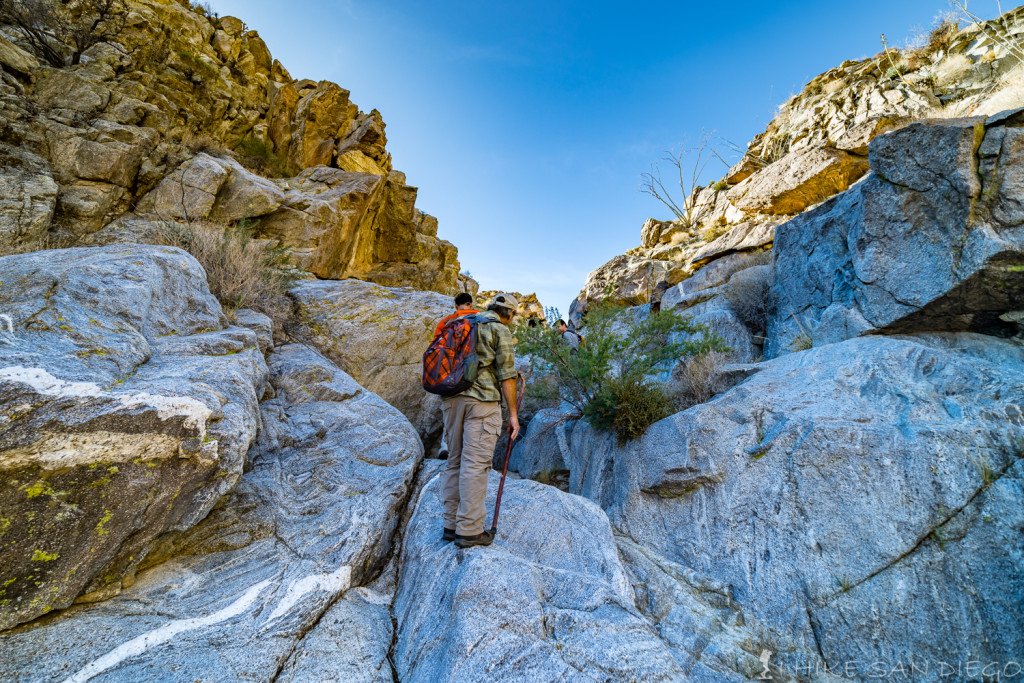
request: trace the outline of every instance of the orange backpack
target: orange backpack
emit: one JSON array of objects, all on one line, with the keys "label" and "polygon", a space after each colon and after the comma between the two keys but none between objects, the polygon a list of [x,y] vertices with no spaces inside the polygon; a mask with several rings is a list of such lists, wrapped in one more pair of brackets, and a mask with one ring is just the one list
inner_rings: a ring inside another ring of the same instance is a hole
[{"label": "orange backpack", "polygon": [[476,349],[478,324],[499,322],[495,319],[476,315],[466,315],[447,322],[423,355],[423,374],[422,383],[425,391],[443,396],[453,396],[470,388],[477,378],[478,364]]}]

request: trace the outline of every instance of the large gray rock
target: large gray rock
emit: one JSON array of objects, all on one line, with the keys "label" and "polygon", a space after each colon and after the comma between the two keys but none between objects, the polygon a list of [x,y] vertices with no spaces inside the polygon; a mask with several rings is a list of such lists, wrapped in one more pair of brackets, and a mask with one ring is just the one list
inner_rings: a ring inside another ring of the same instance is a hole
[{"label": "large gray rock", "polygon": [[570,409],[547,408],[539,411],[535,414],[516,443],[510,455],[509,469],[526,478],[535,479],[549,475],[554,472],[568,470],[566,462],[571,460],[571,454],[566,452],[568,448],[567,436],[576,422],[574,412]]},{"label": "large gray rock", "polygon": [[113,248],[73,249],[29,253],[0,259],[0,321],[13,323],[0,342],[0,573],[0,630],[68,605],[83,592],[88,600],[108,597],[130,583],[154,541],[166,531],[186,529],[205,517],[216,501],[236,483],[260,423],[257,401],[265,389],[266,367],[252,331],[227,325],[219,304],[210,294],[200,265],[179,249],[124,245]]},{"label": "large gray rock", "polygon": [[[498,536],[492,547],[463,550],[441,540],[439,478],[435,478],[421,493],[403,543],[399,588],[394,607],[398,635],[393,659],[401,681],[682,681],[686,678],[661,639],[635,608],[633,592],[617,554],[614,540],[605,514],[593,503],[535,482],[510,478],[506,483]],[[492,506],[499,475],[491,473],[487,506]]]},{"label": "large gray rock", "polygon": [[1018,608],[1024,599],[1024,348],[1015,343],[968,333],[947,335],[860,338],[775,359],[729,392],[654,424],[644,437],[620,448],[613,435],[597,433],[582,421],[573,424],[558,455],[570,470],[570,489],[602,504],[616,529],[651,551],[726,586],[736,604],[766,626],[788,636],[800,652],[820,652],[833,671],[848,662],[948,661],[972,658],[1001,662],[1024,651],[1024,621]]},{"label": "large gray rock", "polygon": [[440,398],[422,390],[422,355],[431,341],[436,323],[454,310],[454,304],[448,296],[404,288],[391,288],[356,280],[339,281],[309,281],[298,283],[289,293],[298,304],[298,323],[289,331],[296,337],[313,345],[365,387],[398,408],[416,427],[429,450],[439,440],[442,427]]},{"label": "large gray rock", "polygon": [[1018,116],[1000,119],[986,128],[982,119],[924,121],[873,139],[870,156],[874,174],[853,189],[777,228],[772,296],[778,303],[769,324],[765,355],[770,358],[791,350],[795,338],[806,333],[816,346],[867,333],[960,330],[989,331],[1008,328],[998,317],[1008,312],[1024,309],[1024,213],[1019,200],[1024,183],[1024,128],[1014,127]]},{"label": "large gray rock", "polygon": [[392,679],[387,657],[391,641],[390,594],[364,586],[381,570],[422,453],[417,434],[401,415],[308,347],[292,344],[275,350],[269,360],[276,397],[262,404],[264,427],[250,470],[208,518],[188,532],[167,538],[149,559],[163,562],[140,573],[136,583],[113,601],[78,607],[0,637],[0,679],[25,681],[76,680],[84,681],[309,680],[379,681]]}]

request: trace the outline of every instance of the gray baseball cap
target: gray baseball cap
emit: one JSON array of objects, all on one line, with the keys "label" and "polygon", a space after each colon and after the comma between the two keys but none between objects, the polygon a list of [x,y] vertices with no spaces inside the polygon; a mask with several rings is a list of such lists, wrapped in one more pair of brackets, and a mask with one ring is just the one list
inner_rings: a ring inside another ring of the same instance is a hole
[{"label": "gray baseball cap", "polygon": [[510,309],[513,313],[517,311],[519,303],[515,297],[506,293],[498,293],[495,297],[492,303]]}]

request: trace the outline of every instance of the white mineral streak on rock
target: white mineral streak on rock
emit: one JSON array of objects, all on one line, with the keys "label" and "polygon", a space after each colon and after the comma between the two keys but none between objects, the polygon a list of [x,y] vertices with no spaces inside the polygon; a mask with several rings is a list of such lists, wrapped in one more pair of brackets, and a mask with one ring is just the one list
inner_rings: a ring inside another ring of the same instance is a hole
[{"label": "white mineral streak on rock", "polygon": [[[30,445],[5,451],[0,470],[36,465],[49,470],[58,470],[79,465],[86,465],[97,462],[130,462],[138,459],[147,460],[166,457],[168,453],[176,452],[181,440],[167,435],[150,433],[133,435],[115,432],[95,431],[86,435],[49,432],[41,432],[36,440]],[[212,443],[215,448],[218,442],[205,443],[197,454],[208,460],[212,457],[207,447]]]},{"label": "white mineral streak on rock", "polygon": [[164,420],[176,416],[185,416],[184,426],[199,429],[205,433],[205,425],[212,411],[200,401],[186,396],[165,396],[146,393],[128,394],[109,394],[94,383],[65,381],[55,377],[42,368],[26,368],[22,366],[14,366],[0,369],[0,381],[5,380],[24,384],[41,394],[58,398],[77,398],[108,397],[116,399],[128,408],[150,407],[155,408],[160,419]]},{"label": "white mineral streak on rock", "polygon": [[270,580],[265,580],[248,589],[243,595],[226,607],[207,616],[173,621],[124,643],[105,655],[95,660],[64,681],[64,683],[83,683],[108,670],[129,658],[137,656],[149,649],[167,642],[179,634],[221,623],[245,612],[259,596],[260,592],[270,584]]},{"label": "white mineral streak on rock", "polygon": [[346,591],[350,587],[352,570],[350,566],[346,565],[328,574],[314,574],[294,581],[290,584],[284,597],[269,617],[268,623],[272,622],[285,614],[307,595],[315,591],[319,591],[336,594]]}]

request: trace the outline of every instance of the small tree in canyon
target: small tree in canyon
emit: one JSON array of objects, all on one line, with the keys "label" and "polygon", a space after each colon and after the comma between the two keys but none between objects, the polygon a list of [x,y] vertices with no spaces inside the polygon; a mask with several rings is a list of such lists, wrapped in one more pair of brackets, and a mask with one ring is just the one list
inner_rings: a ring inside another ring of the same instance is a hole
[{"label": "small tree in canyon", "polygon": [[[697,199],[702,187],[698,184],[709,162],[716,159],[729,166],[712,144],[712,133],[703,131],[696,145],[687,148],[685,140],[676,151],[666,149],[659,163],[652,164],[650,171],[641,174],[641,191],[655,198],[669,208],[684,228],[688,229],[698,224],[710,208],[706,205],[698,205]],[[682,195],[681,200],[677,201],[662,179],[660,165],[666,161],[673,169],[673,175],[678,177],[679,188]]]},{"label": "small tree in canyon", "polygon": [[652,380],[655,375],[670,370],[677,360],[714,351],[729,351],[724,341],[705,325],[696,324],[688,317],[669,311],[652,313],[639,317],[623,307],[600,303],[594,305],[588,313],[584,341],[574,353],[555,330],[541,327],[525,328],[518,333],[519,351],[549,364],[557,381],[559,397],[576,409],[577,414],[599,429],[614,430],[621,442],[641,436],[650,424],[672,413],[673,402],[662,383]]}]

